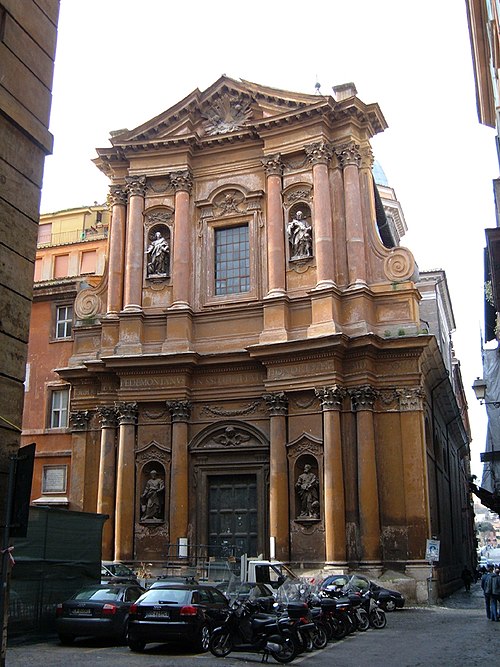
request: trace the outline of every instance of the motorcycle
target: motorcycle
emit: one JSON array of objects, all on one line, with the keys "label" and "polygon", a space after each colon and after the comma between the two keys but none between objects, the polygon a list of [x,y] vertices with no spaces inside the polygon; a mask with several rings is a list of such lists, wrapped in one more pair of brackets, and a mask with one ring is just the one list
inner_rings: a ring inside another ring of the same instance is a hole
[{"label": "motorcycle", "polygon": [[278,622],[278,618],[275,614],[263,613],[258,603],[249,599],[245,601],[236,601],[229,610],[225,620],[222,625],[214,629],[209,642],[209,650],[215,657],[224,657],[233,652],[263,652],[265,657],[270,655],[279,663],[290,663],[297,655],[297,647],[291,632]]},{"label": "motorcycle", "polygon": [[281,612],[280,622],[287,624],[292,633],[299,652],[308,651],[324,648],[327,644],[330,631],[322,619],[321,608],[314,607],[314,587],[304,579],[286,580],[278,590],[277,597],[277,610]]}]

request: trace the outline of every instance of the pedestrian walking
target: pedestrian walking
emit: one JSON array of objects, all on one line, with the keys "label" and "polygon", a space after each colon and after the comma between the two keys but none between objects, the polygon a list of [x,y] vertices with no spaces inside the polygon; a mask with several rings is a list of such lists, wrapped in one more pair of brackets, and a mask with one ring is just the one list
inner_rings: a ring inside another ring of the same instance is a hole
[{"label": "pedestrian walking", "polygon": [[471,582],[472,584],[473,578],[473,574],[470,569],[466,566],[465,565],[462,571],[461,577],[463,581],[466,592],[470,592]]},{"label": "pedestrian walking", "polygon": [[491,580],[491,587],[490,610],[490,619],[493,621],[500,621],[500,567],[496,566],[492,575]]},{"label": "pedestrian walking", "polygon": [[491,581],[493,574],[493,564],[487,565],[487,569],[486,573],[482,575],[481,582],[481,588],[482,588],[485,600],[486,614],[488,619],[492,618],[491,617]]}]

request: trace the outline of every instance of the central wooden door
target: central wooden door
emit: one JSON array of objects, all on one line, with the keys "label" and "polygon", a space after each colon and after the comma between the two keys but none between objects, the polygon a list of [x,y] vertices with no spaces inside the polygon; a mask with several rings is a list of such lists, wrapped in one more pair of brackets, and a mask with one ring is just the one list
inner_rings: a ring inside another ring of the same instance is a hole
[{"label": "central wooden door", "polygon": [[230,474],[210,476],[208,480],[208,528],[210,551],[210,555],[219,558],[226,558],[230,556],[238,557],[245,553],[251,556],[257,556],[258,523],[257,500],[257,482],[256,475],[249,474],[241,475]]}]

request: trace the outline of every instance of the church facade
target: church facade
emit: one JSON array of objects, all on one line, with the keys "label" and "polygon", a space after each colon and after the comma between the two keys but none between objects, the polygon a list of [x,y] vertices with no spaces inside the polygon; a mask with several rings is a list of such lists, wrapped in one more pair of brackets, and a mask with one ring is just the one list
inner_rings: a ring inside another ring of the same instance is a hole
[{"label": "church facade", "polygon": [[[387,125],[378,105],[361,102],[352,84],[336,87],[334,97],[286,92],[223,76],[204,92],[194,91],[175,106],[137,128],[111,133],[110,147],[98,149],[97,167],[109,177],[111,217],[107,266],[101,284],[81,290],[76,298],[73,350],[68,365],[56,371],[71,389],[71,458],[69,508],[108,514],[103,537],[103,558],[160,564],[195,551],[212,557],[262,554],[310,567],[361,568],[374,575],[395,568],[416,582],[416,597],[425,598],[429,568],[424,558],[427,538],[441,537],[443,583],[451,581],[468,556],[471,538],[461,516],[467,496],[467,425],[437,343],[420,322],[416,264],[386,217],[372,176],[373,156],[369,141]],[[448,453],[447,471],[432,464],[435,448],[445,442]],[[451,525],[442,526],[436,504],[443,503]],[[436,490],[449,484],[455,498]]]}]

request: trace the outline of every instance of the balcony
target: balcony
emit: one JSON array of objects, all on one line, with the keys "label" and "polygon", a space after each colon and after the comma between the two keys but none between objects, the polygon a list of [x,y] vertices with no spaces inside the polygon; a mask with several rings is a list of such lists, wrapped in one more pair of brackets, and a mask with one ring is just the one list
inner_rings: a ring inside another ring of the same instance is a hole
[{"label": "balcony", "polygon": [[83,230],[75,230],[57,233],[40,235],[37,242],[37,249],[57,246],[66,245],[84,242],[102,240],[108,237],[108,226],[103,226],[99,228],[90,228]]}]

